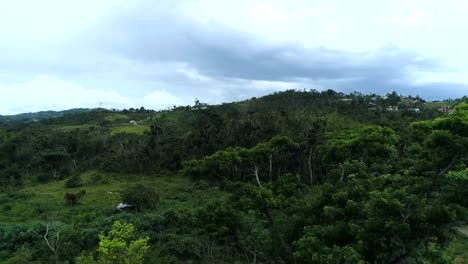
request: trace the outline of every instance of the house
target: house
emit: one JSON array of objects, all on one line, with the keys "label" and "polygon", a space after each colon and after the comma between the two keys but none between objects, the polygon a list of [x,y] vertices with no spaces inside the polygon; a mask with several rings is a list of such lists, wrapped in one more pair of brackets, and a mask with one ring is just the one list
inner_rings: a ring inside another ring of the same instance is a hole
[{"label": "house", "polygon": [[450,112],[450,106],[443,106],[437,110],[439,110],[439,111],[443,113],[447,113]]},{"label": "house", "polygon": [[408,110],[413,112],[417,112],[416,113],[420,112],[420,108],[409,108]]},{"label": "house", "polygon": [[388,111],[398,111],[398,106],[390,106],[385,109]]}]

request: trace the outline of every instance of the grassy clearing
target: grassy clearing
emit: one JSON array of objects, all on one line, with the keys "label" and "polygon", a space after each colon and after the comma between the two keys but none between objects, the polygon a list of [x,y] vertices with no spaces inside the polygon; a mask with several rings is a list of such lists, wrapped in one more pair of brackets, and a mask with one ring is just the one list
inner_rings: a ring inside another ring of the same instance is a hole
[{"label": "grassy clearing", "polygon": [[129,118],[128,116],[120,113],[112,113],[104,117],[104,121],[105,120],[112,122],[124,120],[128,120]]},{"label": "grassy clearing", "polygon": [[[12,223],[16,222],[29,223],[53,219],[70,224],[80,222],[88,222],[100,216],[114,214],[115,207],[121,201],[120,192],[130,184],[140,183],[154,188],[160,195],[160,203],[156,211],[162,212],[168,209],[183,208],[198,208],[211,200],[222,199],[227,194],[212,187],[196,188],[190,179],[176,175],[166,176],[153,176],[108,174],[95,171],[89,171],[81,175],[84,183],[82,187],[68,189],[64,187],[64,181],[55,182],[27,188],[12,194],[0,194],[0,222]],[[82,198],[79,205],[73,207],[65,204],[64,196],[67,192],[76,193],[83,189],[87,192]]]},{"label": "grassy clearing", "polygon": [[149,130],[150,129],[149,126],[143,125],[120,125],[122,126],[117,126],[112,128],[111,135],[114,135],[120,133],[133,133],[141,135],[145,133],[144,132]]},{"label": "grassy clearing", "polygon": [[89,130],[91,126],[92,125],[84,124],[82,125],[64,126],[58,128],[60,131],[65,132],[71,132],[77,130]]}]

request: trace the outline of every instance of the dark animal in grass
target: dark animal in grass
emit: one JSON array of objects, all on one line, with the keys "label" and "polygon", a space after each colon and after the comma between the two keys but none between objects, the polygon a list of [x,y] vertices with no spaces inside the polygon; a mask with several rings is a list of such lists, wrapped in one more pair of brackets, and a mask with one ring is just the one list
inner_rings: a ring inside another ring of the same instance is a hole
[{"label": "dark animal in grass", "polygon": [[65,197],[66,203],[67,205],[74,206],[78,204],[80,199],[86,192],[85,190],[81,190],[81,191],[75,194],[73,193],[66,193],[64,199]]}]

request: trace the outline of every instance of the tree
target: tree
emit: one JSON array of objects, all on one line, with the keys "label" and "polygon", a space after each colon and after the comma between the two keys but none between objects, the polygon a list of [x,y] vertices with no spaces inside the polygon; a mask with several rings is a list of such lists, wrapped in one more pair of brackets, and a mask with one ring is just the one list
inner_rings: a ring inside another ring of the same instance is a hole
[{"label": "tree", "polygon": [[421,154],[412,156],[417,160],[427,161],[419,169],[430,174],[436,170],[438,176],[444,175],[458,164],[462,164],[467,161],[468,151],[468,103],[462,103],[446,116],[430,121],[415,122],[412,126],[413,130],[424,139]]},{"label": "tree", "polygon": [[193,160],[189,161],[184,164],[184,173],[195,178],[202,177],[214,180],[238,180],[238,175],[241,174],[243,180],[253,175],[257,185],[262,187],[262,177],[261,172],[267,171],[271,182],[273,179],[273,169],[276,168],[278,173],[277,179],[281,173],[293,172],[297,165],[297,160],[295,156],[299,151],[299,145],[290,138],[286,136],[275,136],[270,141],[260,143],[250,149],[238,147],[234,148],[230,147],[224,150],[218,151],[211,155],[199,160]]},{"label": "tree", "polygon": [[345,177],[345,164],[353,161],[358,161],[364,163],[375,172],[381,173],[388,172],[388,163],[397,157],[397,153],[395,145],[399,139],[395,132],[390,128],[378,126],[365,126],[360,128],[352,130],[335,132],[328,135],[328,141],[323,145],[324,160],[338,165],[340,169],[340,179],[342,182]]},{"label": "tree", "polygon": [[322,240],[318,239],[313,233],[312,229],[306,227],[304,234],[295,244],[296,249],[294,253],[294,256],[298,263],[304,263],[331,264],[364,264],[366,263],[356,250],[353,248],[348,246],[342,247],[336,245],[330,246],[325,245]]},{"label": "tree", "polygon": [[127,224],[116,221],[113,225],[112,229],[106,236],[103,232],[99,236],[100,241],[97,251],[97,260],[91,255],[82,255],[75,260],[79,264],[142,264],[146,254],[150,247],[148,237],[140,238],[133,240],[132,239],[135,229],[132,224]]},{"label": "tree", "polygon": [[[55,261],[55,263],[60,263],[58,262],[59,258],[59,252],[60,232],[57,223],[52,222],[48,222],[46,226],[46,232],[43,237],[49,249],[53,252]],[[53,233],[50,236],[49,233]]]},{"label": "tree", "polygon": [[60,180],[70,172],[71,167],[69,154],[62,150],[54,150],[50,151],[48,150],[43,152],[39,155],[38,160],[39,166],[48,171],[50,178],[56,181]]}]

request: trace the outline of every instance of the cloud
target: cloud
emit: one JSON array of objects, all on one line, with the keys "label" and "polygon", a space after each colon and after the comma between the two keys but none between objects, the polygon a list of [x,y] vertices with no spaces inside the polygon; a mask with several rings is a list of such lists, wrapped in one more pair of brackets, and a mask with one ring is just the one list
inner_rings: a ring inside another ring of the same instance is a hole
[{"label": "cloud", "polygon": [[162,90],[156,90],[145,96],[143,101],[145,106],[146,107],[152,109],[162,109],[174,106],[181,105],[181,100],[180,100],[171,94],[166,91]]},{"label": "cloud", "polygon": [[[452,97],[466,92],[464,83],[468,83],[465,73],[455,81],[447,76],[455,68],[462,68],[459,72],[467,71],[466,61],[460,51],[465,43],[444,38],[432,41],[416,38],[407,30],[400,30],[400,26],[408,27],[436,21],[449,24],[435,13],[434,0],[420,12],[417,2],[399,6],[359,0],[361,4],[349,3],[334,5],[327,1],[300,1],[284,4],[277,1],[265,2],[260,0],[223,2],[208,0],[155,1],[137,0],[131,2],[120,0],[103,0],[97,4],[90,0],[85,0],[69,5],[57,0],[46,0],[40,4],[26,5],[27,0],[0,2],[0,70],[0,89],[2,93],[0,113],[97,106],[101,102],[117,108],[142,106],[154,108],[193,103],[194,97],[210,104],[244,99],[286,89],[334,89],[345,92],[356,90],[364,92],[385,93],[393,90],[404,91],[441,98]],[[459,64],[447,66],[446,59],[449,55],[460,60]],[[365,11],[355,6],[368,6],[374,13]],[[443,24],[444,32],[457,29]],[[442,44],[459,45],[443,48]],[[382,25],[382,18],[391,17]]]},{"label": "cloud", "polygon": [[409,16],[405,17],[398,16],[392,17],[387,20],[388,23],[398,25],[403,27],[419,25],[420,24],[426,19],[428,19],[428,14],[422,11],[416,11],[416,12]]},{"label": "cloud", "polygon": [[[268,85],[269,89],[263,92],[275,91],[279,87],[318,87],[327,88],[331,87],[342,90],[352,87],[356,90],[370,90],[380,94],[389,90],[411,85],[416,72],[438,72],[447,70],[437,60],[426,58],[419,53],[401,48],[396,45],[386,45],[369,51],[354,52],[322,47],[310,48],[292,43],[284,43],[280,44],[263,42],[256,36],[221,25],[204,25],[182,18],[170,28],[170,33],[159,27],[164,17],[149,21],[143,16],[141,22],[135,21],[131,22],[146,25],[140,29],[130,26],[131,31],[119,26],[118,35],[127,36],[124,42],[104,45],[130,61],[138,61],[145,65],[163,64],[172,65],[173,69],[167,69],[171,73],[162,78],[177,84],[181,84],[186,87],[198,88],[197,93],[210,97],[209,93],[218,94],[217,98],[226,98],[230,95],[239,94],[236,90],[232,92],[228,89],[238,89],[243,94],[252,94],[239,87],[239,83],[243,82],[245,86],[254,89],[262,82],[276,85]],[[161,81],[161,76],[155,72],[154,78]]]},{"label": "cloud", "polygon": [[143,13],[141,17],[130,22],[126,21],[116,21],[109,23],[112,27],[99,29],[100,32],[112,32],[113,35],[122,36],[117,38],[120,42],[113,39],[102,44],[103,49],[112,51],[131,60],[140,61],[147,64],[156,63],[176,63],[186,65],[196,76],[204,78],[230,78],[250,80],[277,81],[293,81],[304,78],[313,80],[322,79],[335,79],[362,78],[366,76],[375,76],[392,78],[407,78],[407,67],[423,70],[441,70],[436,67],[436,62],[429,60],[419,61],[414,59],[422,56],[418,53],[403,49],[395,45],[389,45],[363,52],[353,52],[323,47],[309,48],[293,43],[284,43],[280,44],[264,42],[257,36],[221,25],[207,25],[198,23],[185,18],[177,18],[175,23],[168,28],[162,26],[169,18],[163,15],[149,21]]},{"label": "cloud", "polygon": [[114,90],[107,91],[84,88],[74,83],[47,76],[38,76],[40,77],[21,83],[0,83],[0,90],[2,94],[0,98],[0,112],[3,114],[12,114],[24,112],[48,110],[58,110],[70,108],[91,108],[98,107],[102,103],[103,107],[116,107],[123,108],[132,105],[132,101],[122,96]]},{"label": "cloud", "polygon": [[272,20],[283,21],[287,19],[288,19],[288,17],[285,13],[280,10],[269,4],[262,4],[258,6],[256,6],[250,10],[249,10],[248,14],[254,18],[257,19],[263,19]]}]

